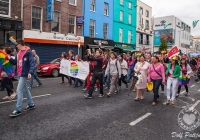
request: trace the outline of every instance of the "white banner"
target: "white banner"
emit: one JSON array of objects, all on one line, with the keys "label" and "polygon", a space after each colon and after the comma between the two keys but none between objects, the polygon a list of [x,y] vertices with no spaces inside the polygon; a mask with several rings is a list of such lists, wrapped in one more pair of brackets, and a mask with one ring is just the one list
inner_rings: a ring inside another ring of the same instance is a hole
[{"label": "white banner", "polygon": [[61,60],[60,67],[60,73],[65,75],[69,75],[68,76],[80,79],[85,80],[87,76],[89,73],[89,63],[87,62],[73,61],[65,60]]}]

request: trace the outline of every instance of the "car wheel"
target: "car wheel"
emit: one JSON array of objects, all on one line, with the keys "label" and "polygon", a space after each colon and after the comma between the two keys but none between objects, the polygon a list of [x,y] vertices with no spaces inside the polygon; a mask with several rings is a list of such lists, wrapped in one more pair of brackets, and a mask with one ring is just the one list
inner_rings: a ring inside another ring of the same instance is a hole
[{"label": "car wheel", "polygon": [[52,76],[54,77],[58,77],[59,76],[59,72],[58,69],[53,69],[51,73]]}]

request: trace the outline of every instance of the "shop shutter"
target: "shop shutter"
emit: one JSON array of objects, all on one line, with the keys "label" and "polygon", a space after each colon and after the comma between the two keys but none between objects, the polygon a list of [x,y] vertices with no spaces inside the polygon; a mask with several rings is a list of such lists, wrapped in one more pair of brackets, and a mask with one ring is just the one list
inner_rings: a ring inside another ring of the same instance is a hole
[{"label": "shop shutter", "polygon": [[77,46],[61,45],[44,44],[36,44],[30,43],[30,48],[36,50],[36,52],[40,59],[40,64],[48,63],[49,62],[56,58],[57,58],[61,57],[61,53],[64,52],[66,52],[68,56],[68,52],[70,50],[72,50],[74,51],[74,55],[76,55],[78,52],[78,48]]}]

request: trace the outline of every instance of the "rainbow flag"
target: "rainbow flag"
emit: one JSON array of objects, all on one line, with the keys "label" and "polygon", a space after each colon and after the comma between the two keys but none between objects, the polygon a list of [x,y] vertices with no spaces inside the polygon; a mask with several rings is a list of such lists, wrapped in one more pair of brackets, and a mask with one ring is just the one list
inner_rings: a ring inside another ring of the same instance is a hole
[{"label": "rainbow flag", "polygon": [[6,53],[0,50],[0,72],[5,71],[9,78],[12,78],[15,74],[15,72],[13,68],[11,63],[9,61],[6,55],[8,55]]},{"label": "rainbow flag", "polygon": [[17,44],[16,40],[14,36],[11,36],[9,39],[10,41],[16,45],[17,45]]},{"label": "rainbow flag", "polygon": [[143,54],[140,52],[136,52],[136,56],[141,56]]}]

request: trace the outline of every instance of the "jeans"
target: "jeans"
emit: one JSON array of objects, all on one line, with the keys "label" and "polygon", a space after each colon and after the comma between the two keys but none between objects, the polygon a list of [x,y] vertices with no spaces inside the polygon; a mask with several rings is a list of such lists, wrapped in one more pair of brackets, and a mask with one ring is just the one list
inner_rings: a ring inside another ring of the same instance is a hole
[{"label": "jeans", "polygon": [[94,90],[94,87],[96,83],[97,80],[97,78],[100,84],[100,94],[103,95],[103,72],[94,72],[92,76],[92,79],[90,87],[88,93],[89,96],[91,97]]},{"label": "jeans", "polygon": [[31,94],[26,84],[27,77],[20,77],[19,75],[18,79],[18,83],[16,92],[17,94],[17,100],[16,109],[17,111],[21,111],[22,110],[23,94],[24,93],[26,94],[27,102],[28,100],[28,105],[30,106],[34,105],[34,103],[32,99]]},{"label": "jeans", "polygon": [[121,82],[122,82],[127,85],[126,79],[125,81],[126,75],[125,77],[122,73],[121,75],[121,78],[119,78],[118,83],[118,84],[121,88]]},{"label": "jeans", "polygon": [[68,80],[69,82],[69,77],[63,74],[61,74],[62,82],[64,82],[64,78],[65,76]]},{"label": "jeans", "polygon": [[42,85],[42,83],[37,75],[36,70],[35,70],[33,75],[31,76],[30,83],[30,87],[32,88],[34,78],[38,83],[40,85]]},{"label": "jeans", "polygon": [[105,70],[103,70],[103,74],[104,78],[103,76],[103,84],[104,86],[107,80],[107,77],[104,76],[105,75]]},{"label": "jeans", "polygon": [[[178,78],[176,78],[168,77],[167,82],[167,100],[170,100],[171,99],[172,101],[175,99],[176,93],[177,90],[176,90],[178,82]],[[172,91],[172,97],[170,98],[170,90],[173,90]],[[173,89],[171,89],[171,86],[172,84],[172,88]]]},{"label": "jeans", "polygon": [[74,87],[78,87],[78,84],[79,82],[82,87],[83,83],[80,79],[76,78],[75,79],[75,83]]},{"label": "jeans", "polygon": [[[179,94],[182,86],[178,86],[178,94]],[[186,85],[184,85],[187,93],[188,93],[188,86]]]},{"label": "jeans", "polygon": [[10,79],[9,78],[5,78],[2,82],[2,85],[5,89],[6,87],[7,93],[7,95],[10,96],[12,96],[10,95],[14,92],[13,91],[10,84]]},{"label": "jeans", "polygon": [[129,67],[128,71],[127,78],[126,80],[128,84],[129,83],[131,79],[134,75],[133,70],[132,71]]},{"label": "jeans", "polygon": [[154,95],[153,102],[156,102],[159,97],[159,92],[158,94],[159,88],[160,87],[162,83],[162,79],[158,79],[156,80],[151,80],[153,83],[153,91]]},{"label": "jeans", "polygon": [[161,84],[161,90],[164,91],[164,84]]},{"label": "jeans", "polygon": [[111,83],[110,78],[110,73],[108,73],[106,77],[107,79],[106,78],[106,83],[107,87],[110,87],[110,81]]}]

